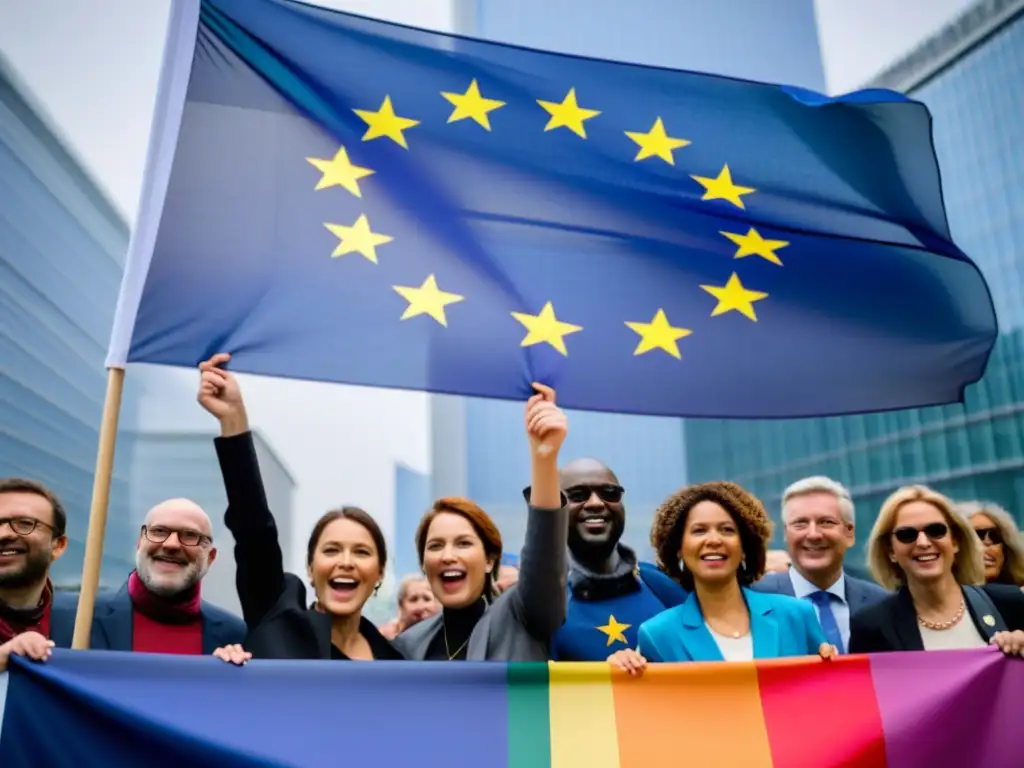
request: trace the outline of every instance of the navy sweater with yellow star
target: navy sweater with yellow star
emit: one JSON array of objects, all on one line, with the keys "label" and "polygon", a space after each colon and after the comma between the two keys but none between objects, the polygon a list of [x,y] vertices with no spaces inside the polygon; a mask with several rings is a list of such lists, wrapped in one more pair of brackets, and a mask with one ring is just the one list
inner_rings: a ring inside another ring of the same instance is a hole
[{"label": "navy sweater with yellow star", "polygon": [[688,595],[680,586],[651,564],[637,562],[636,554],[626,546],[618,544],[619,563],[612,574],[595,574],[571,558],[568,576],[569,593],[566,620],[553,639],[551,646],[551,659],[564,661],[603,661],[616,650],[637,647],[637,631],[643,622],[666,609],[683,603]]}]

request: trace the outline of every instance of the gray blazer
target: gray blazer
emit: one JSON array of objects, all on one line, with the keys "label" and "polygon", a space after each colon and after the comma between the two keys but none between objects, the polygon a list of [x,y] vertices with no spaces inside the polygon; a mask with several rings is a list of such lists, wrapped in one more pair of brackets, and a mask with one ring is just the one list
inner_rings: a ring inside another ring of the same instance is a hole
[{"label": "gray blazer", "polygon": [[[859,609],[872,605],[892,595],[876,583],[855,577],[844,571],[845,579],[847,604],[851,615]],[[761,592],[795,596],[793,586],[788,571],[779,573],[775,572],[766,574],[761,580],[751,585],[751,589]]]},{"label": "gray blazer", "polygon": [[[564,506],[557,510],[529,507],[524,545],[521,552],[518,583],[506,591],[488,606],[470,636],[467,652],[467,661],[547,661],[549,641],[565,620],[567,604],[567,545],[568,511]],[[438,613],[406,630],[393,641],[394,647],[408,660],[424,660],[430,643],[442,628],[442,614]]]}]

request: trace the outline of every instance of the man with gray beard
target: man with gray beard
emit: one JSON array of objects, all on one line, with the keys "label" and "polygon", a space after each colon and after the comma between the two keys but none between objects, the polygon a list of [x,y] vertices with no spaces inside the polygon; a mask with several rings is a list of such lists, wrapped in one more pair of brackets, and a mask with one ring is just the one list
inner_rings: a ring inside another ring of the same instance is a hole
[{"label": "man with gray beard", "polygon": [[90,648],[95,649],[193,655],[209,654],[219,647],[243,642],[247,630],[242,620],[200,598],[200,583],[218,554],[213,542],[210,519],[200,506],[186,499],[171,499],[158,504],[147,515],[137,543],[136,570],[131,573],[127,582],[116,594],[97,598],[91,634]]}]

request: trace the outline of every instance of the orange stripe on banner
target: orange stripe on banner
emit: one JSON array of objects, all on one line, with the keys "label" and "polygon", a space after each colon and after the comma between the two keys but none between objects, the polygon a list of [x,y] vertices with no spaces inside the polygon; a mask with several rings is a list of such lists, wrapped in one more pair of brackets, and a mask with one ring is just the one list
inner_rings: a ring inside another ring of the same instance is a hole
[{"label": "orange stripe on banner", "polygon": [[549,662],[549,693],[551,753],[551,768],[620,768],[619,753],[616,730],[616,715],[611,682],[611,666],[605,662],[558,663]]},{"label": "orange stripe on banner", "polygon": [[772,768],[772,758],[760,700],[757,670],[753,663],[652,664],[640,680],[630,678],[626,673],[614,670],[612,676],[621,768],[677,768],[681,764],[711,768]]}]

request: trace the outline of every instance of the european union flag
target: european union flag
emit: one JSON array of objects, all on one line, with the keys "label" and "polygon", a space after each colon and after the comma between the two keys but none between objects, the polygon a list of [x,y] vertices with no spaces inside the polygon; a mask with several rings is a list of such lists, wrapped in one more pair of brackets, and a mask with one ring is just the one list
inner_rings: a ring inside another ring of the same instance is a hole
[{"label": "european union flag", "polygon": [[979,270],[949,237],[926,107],[889,91],[865,91],[834,99],[799,89],[559,55],[426,32],[282,0],[192,0],[175,4],[142,205],[111,346],[111,365],[134,361],[189,366],[217,351],[231,352],[235,369],[269,375],[504,398],[524,398],[535,380],[557,386],[562,404],[572,408],[707,417],[783,417],[868,411],[952,402],[982,373],[997,332],[993,306]]}]

